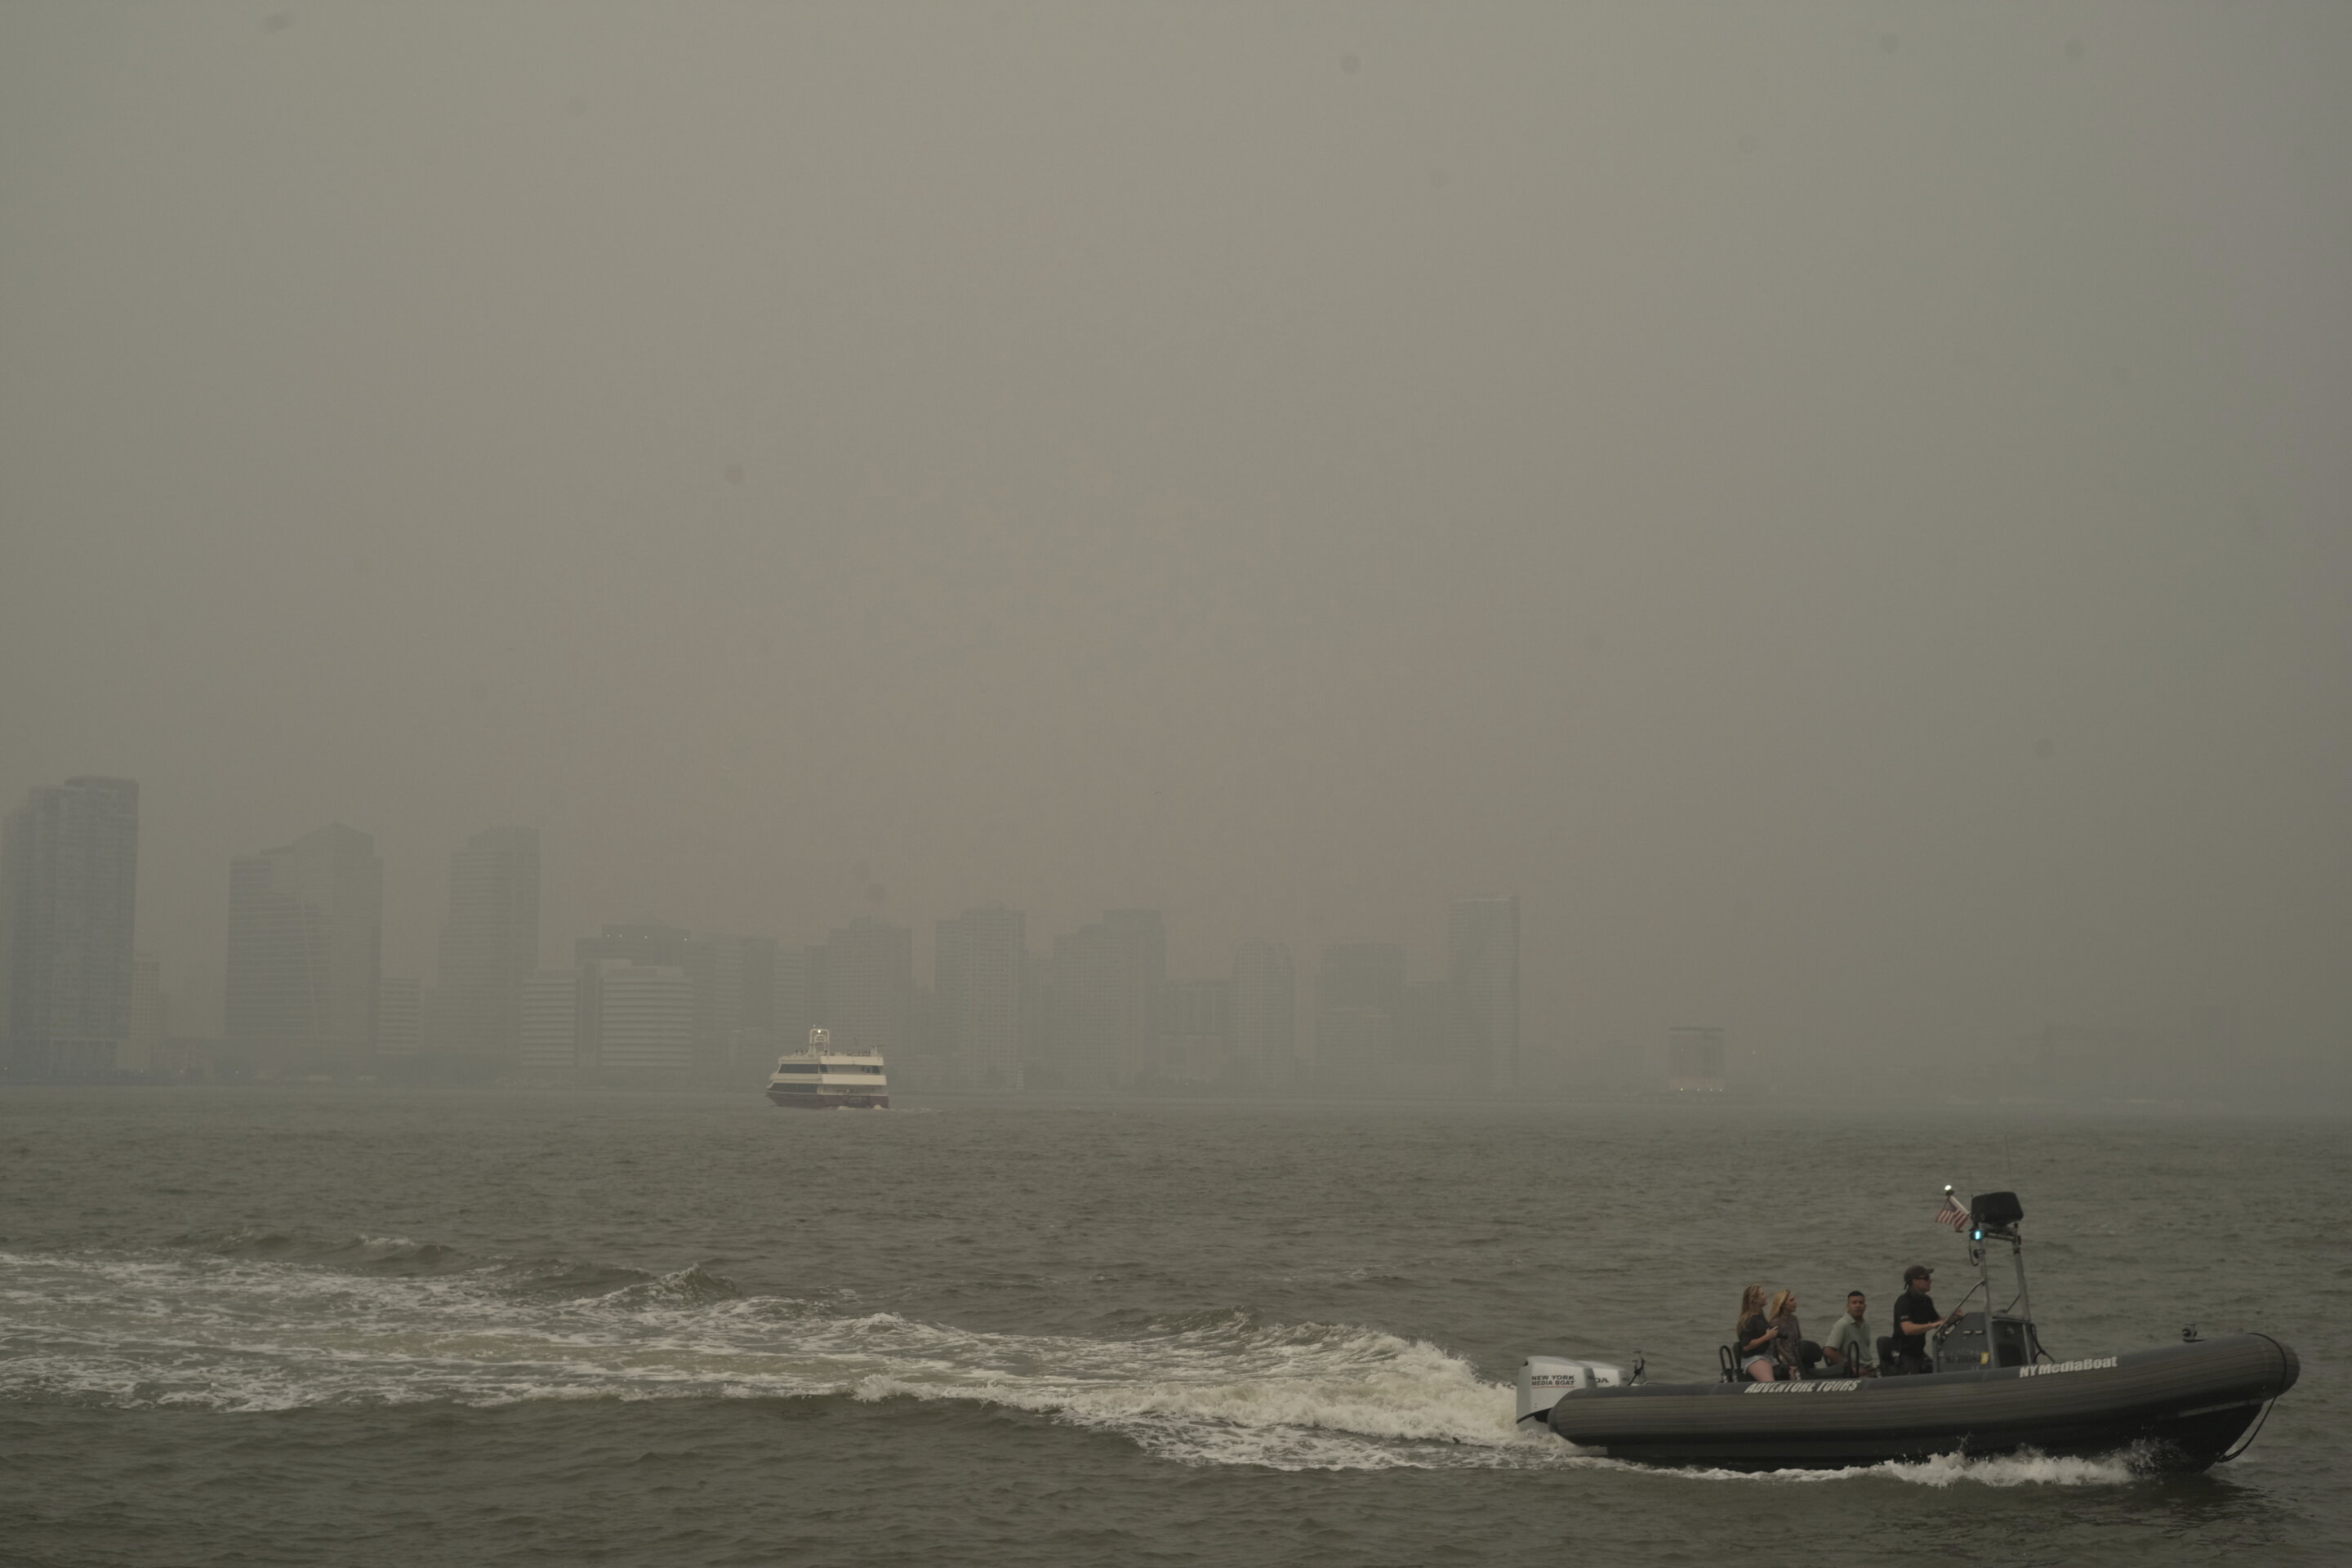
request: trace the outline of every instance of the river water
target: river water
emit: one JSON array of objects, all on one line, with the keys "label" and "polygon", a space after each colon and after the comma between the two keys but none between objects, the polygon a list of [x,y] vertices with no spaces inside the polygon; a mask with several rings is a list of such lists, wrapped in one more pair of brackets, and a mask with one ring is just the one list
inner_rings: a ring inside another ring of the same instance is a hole
[{"label": "river water", "polygon": [[[888,1112],[789,1112],[736,1095],[258,1088],[0,1090],[0,1560],[51,1563],[1423,1563],[2056,1564],[2352,1562],[2347,1371],[2334,1336],[2352,1316],[2352,1141],[2343,1120],[1735,1108],[912,1101]],[[2172,1342],[2182,1327],[2267,1329],[2298,1348],[2305,1373],[2244,1458],[2198,1478],[2141,1476],[2127,1458],[1924,1463],[1827,1476],[1645,1472],[1512,1431],[1511,1378],[1527,1352],[1647,1357],[1654,1380],[1709,1378],[1745,1280],[1794,1288],[1816,1338],[1855,1286],[1886,1316],[1907,1262],[1937,1266],[1942,1297],[1960,1294],[1963,1242],[1929,1222],[1943,1184],[2021,1193],[2043,1342],[2062,1358]]]}]

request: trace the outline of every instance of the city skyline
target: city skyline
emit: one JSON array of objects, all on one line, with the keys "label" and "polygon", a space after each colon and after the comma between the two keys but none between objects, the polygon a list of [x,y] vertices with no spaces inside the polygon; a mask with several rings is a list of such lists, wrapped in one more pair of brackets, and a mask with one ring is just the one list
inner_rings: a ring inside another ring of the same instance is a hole
[{"label": "city skyline", "polygon": [[[1029,911],[992,903],[933,920],[929,952],[919,952],[919,928],[868,912],[828,927],[820,943],[673,925],[644,914],[572,939],[570,965],[540,968],[541,838],[534,827],[478,829],[450,853],[436,979],[385,973],[380,959],[385,874],[371,836],[338,821],[230,861],[228,951],[217,972],[224,1011],[213,1033],[186,998],[202,971],[173,970],[120,919],[99,966],[126,975],[91,994],[116,1031],[111,1041],[85,1036],[58,1052],[24,1028],[10,1034],[10,1071],[206,1073],[215,1057],[239,1074],[346,1076],[383,1069],[480,1080],[551,1071],[716,1081],[752,1070],[817,1023],[902,1058],[914,1090],[1132,1089],[1485,1096],[1582,1089],[1755,1093],[1768,1079],[1770,1049],[1738,1019],[1738,1065],[1705,1072],[1686,1065],[1692,1026],[1661,1024],[1633,1038],[1568,1024],[1530,1041],[1524,1018],[1519,897],[1457,897],[1443,906],[1444,948],[1417,967],[1402,942],[1326,942],[1302,985],[1286,940],[1230,938],[1228,963],[1186,975],[1171,971],[1165,910],[1115,907],[1031,946]],[[2147,1024],[2050,1022],[1996,1048],[1986,1063],[2013,1089],[2084,1096],[2131,1084],[2242,1099],[2247,1089],[2244,1009],[2225,1003]],[[60,923],[26,899],[40,854],[56,860],[74,835],[113,847],[101,882],[136,887],[138,783],[87,775],[32,790],[6,817],[7,942]]]}]

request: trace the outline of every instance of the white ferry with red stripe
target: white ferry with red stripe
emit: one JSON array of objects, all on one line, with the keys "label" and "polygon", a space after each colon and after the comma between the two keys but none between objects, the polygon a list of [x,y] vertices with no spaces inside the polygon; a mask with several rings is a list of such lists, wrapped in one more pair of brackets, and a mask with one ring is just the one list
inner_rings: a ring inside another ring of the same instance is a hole
[{"label": "white ferry with red stripe", "polygon": [[812,1028],[806,1050],[781,1056],[767,1086],[767,1095],[776,1105],[804,1109],[887,1109],[889,1104],[886,1069],[879,1051],[860,1048],[854,1041],[835,1045],[827,1027]]}]

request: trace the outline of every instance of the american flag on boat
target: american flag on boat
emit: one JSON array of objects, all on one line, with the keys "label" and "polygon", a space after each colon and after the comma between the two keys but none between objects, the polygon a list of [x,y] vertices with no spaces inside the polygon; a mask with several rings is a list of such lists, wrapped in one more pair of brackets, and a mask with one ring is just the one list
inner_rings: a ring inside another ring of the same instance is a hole
[{"label": "american flag on boat", "polygon": [[1957,1233],[1968,1228],[1971,1217],[1969,1209],[1958,1202],[1953,1194],[1948,1192],[1944,1197],[1942,1207],[1932,1216],[1935,1222],[1947,1226]]}]

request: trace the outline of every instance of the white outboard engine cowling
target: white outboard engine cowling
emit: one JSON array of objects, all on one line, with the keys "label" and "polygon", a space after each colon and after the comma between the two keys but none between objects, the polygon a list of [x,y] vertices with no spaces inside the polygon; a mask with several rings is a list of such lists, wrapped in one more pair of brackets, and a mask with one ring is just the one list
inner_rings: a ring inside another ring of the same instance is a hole
[{"label": "white outboard engine cowling", "polygon": [[1521,1424],[1544,1416],[1562,1394],[1576,1390],[1624,1385],[1627,1380],[1622,1367],[1593,1361],[1538,1356],[1524,1360],[1517,1379],[1517,1422]]}]

